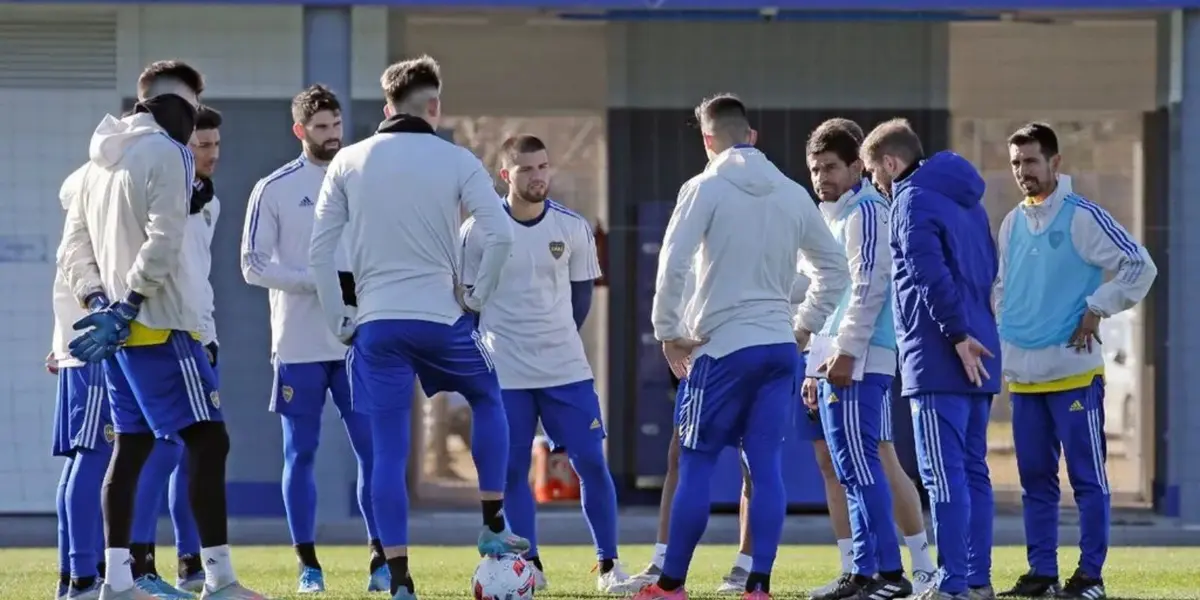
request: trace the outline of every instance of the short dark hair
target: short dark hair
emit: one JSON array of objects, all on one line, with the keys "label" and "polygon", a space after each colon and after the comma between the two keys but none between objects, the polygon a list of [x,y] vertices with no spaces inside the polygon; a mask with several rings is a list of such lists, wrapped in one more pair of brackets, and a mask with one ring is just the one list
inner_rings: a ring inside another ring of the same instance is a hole
[{"label": "short dark hair", "polygon": [[895,118],[876,126],[866,137],[860,146],[860,156],[868,161],[873,162],[886,155],[893,156],[911,164],[924,157],[924,151],[919,137],[912,128],[908,120],[901,118]]},{"label": "short dark hair", "polygon": [[705,99],[694,109],[694,116],[697,123],[702,127],[706,123],[712,123],[719,120],[732,119],[740,119],[748,122],[747,112],[744,104],[737,95],[730,93],[721,93]]},{"label": "short dark hair", "polygon": [[203,76],[194,68],[181,60],[163,60],[153,62],[144,69],[138,78],[137,85],[138,99],[146,99],[150,91],[155,84],[164,80],[176,80],[189,88],[198,97],[204,90]]},{"label": "short dark hair", "polygon": [[402,103],[418,91],[431,89],[436,91],[440,91],[442,83],[439,66],[436,60],[426,54],[416,58],[394,63],[385,70],[380,79],[381,85],[387,102],[394,105]]},{"label": "short dark hair", "polygon": [[825,126],[834,127],[838,127],[846,129],[849,134],[853,136],[857,144],[861,144],[865,137],[865,133],[859,124],[851,119],[837,117],[826,120],[818,129]]},{"label": "short dark hair", "polygon": [[340,103],[334,93],[329,87],[318,83],[307,88],[293,98],[291,110],[294,122],[306,125],[318,113],[322,111],[329,111],[340,114],[341,108]]},{"label": "short dark hair", "polygon": [[[827,120],[815,129],[807,140],[806,149],[806,154],[811,157],[828,152],[832,152],[848,166],[859,159],[859,150],[862,132],[860,127],[852,121],[840,118]],[[854,129],[857,129],[859,135],[855,136]]]},{"label": "short dark hair", "polygon": [[1041,122],[1033,122],[1022,127],[1009,136],[1007,141],[1009,145],[1021,146],[1035,143],[1039,145],[1042,155],[1048,159],[1059,154],[1059,144],[1057,136],[1053,129],[1048,124]]},{"label": "short dark hair", "polygon": [[547,148],[543,141],[539,138],[530,134],[522,134],[508,138],[502,143],[501,150],[502,159],[506,165],[514,163],[518,155],[546,150]]},{"label": "short dark hair", "polygon": [[220,112],[207,105],[200,105],[197,110],[195,126],[195,130],[211,130],[220,128],[223,122],[223,118]]}]

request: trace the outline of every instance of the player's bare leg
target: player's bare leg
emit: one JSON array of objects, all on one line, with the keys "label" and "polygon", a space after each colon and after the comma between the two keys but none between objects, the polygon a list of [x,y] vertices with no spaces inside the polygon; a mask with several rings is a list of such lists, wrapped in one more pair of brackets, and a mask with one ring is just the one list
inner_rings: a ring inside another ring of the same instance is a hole
[{"label": "player's bare leg", "polygon": [[809,596],[820,596],[833,589],[841,578],[849,575],[853,568],[853,547],[849,519],[849,512],[845,489],[838,480],[827,444],[824,440],[814,440],[814,453],[824,485],[832,529],[836,539],[841,569],[839,577],[828,584],[811,592]]},{"label": "player's bare leg", "polygon": [[919,594],[936,584],[937,567],[931,558],[919,493],[900,462],[893,443],[884,441],[879,445],[879,456],[888,480],[894,503],[894,518],[903,536],[904,542],[909,551],[911,563],[911,571],[914,593]]},{"label": "player's bare leg", "polygon": [[678,483],[678,467],[680,451],[680,442],[677,428],[673,433],[668,452],[667,471],[664,480],[659,511],[659,520],[653,557],[649,565],[640,573],[634,576],[649,583],[655,583],[660,575],[666,551],[670,521],[671,507]]}]

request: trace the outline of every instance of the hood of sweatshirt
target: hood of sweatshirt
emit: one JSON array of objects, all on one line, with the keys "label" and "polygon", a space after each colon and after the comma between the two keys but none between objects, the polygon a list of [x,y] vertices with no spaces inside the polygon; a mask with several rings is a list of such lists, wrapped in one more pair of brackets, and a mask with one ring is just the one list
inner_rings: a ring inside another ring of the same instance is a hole
[{"label": "hood of sweatshirt", "polygon": [[711,160],[706,170],[715,174],[750,196],[760,197],[769,195],[776,189],[790,181],[760,150],[749,146],[739,145],[726,150]]},{"label": "hood of sweatshirt", "polygon": [[91,161],[102,167],[110,167],[118,163],[132,144],[147,135],[166,134],[150,113],[135,113],[120,119],[107,114],[94,131],[89,147],[89,156]]}]

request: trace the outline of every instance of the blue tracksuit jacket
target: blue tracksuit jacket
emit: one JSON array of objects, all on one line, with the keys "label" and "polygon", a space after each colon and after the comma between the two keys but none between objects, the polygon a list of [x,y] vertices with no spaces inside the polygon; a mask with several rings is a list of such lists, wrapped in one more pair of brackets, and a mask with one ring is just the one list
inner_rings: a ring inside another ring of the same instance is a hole
[{"label": "blue tracksuit jacket", "polygon": [[[986,185],[977,170],[964,158],[946,150],[926,159],[909,175],[894,183],[891,247],[894,283],[893,300],[903,396],[933,393],[958,394],[999,393],[1001,369],[999,337],[990,295],[998,270],[998,257],[987,214],[981,202]],[[953,346],[968,335],[976,338],[996,356],[983,362],[991,377],[979,389],[968,381]]]}]

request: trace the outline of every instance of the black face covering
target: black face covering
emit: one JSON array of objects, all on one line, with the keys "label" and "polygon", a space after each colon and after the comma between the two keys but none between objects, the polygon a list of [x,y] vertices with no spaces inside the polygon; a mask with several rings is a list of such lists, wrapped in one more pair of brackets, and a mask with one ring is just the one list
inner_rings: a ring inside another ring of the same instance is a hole
[{"label": "black face covering", "polygon": [[138,103],[134,107],[133,113],[149,113],[170,137],[182,144],[188,144],[195,127],[196,115],[196,108],[184,98],[174,94],[163,94]]},{"label": "black face covering", "polygon": [[208,178],[203,176],[197,176],[195,184],[193,186],[193,191],[191,196],[189,214],[193,215],[199,213],[214,198],[214,190],[212,181]]}]

